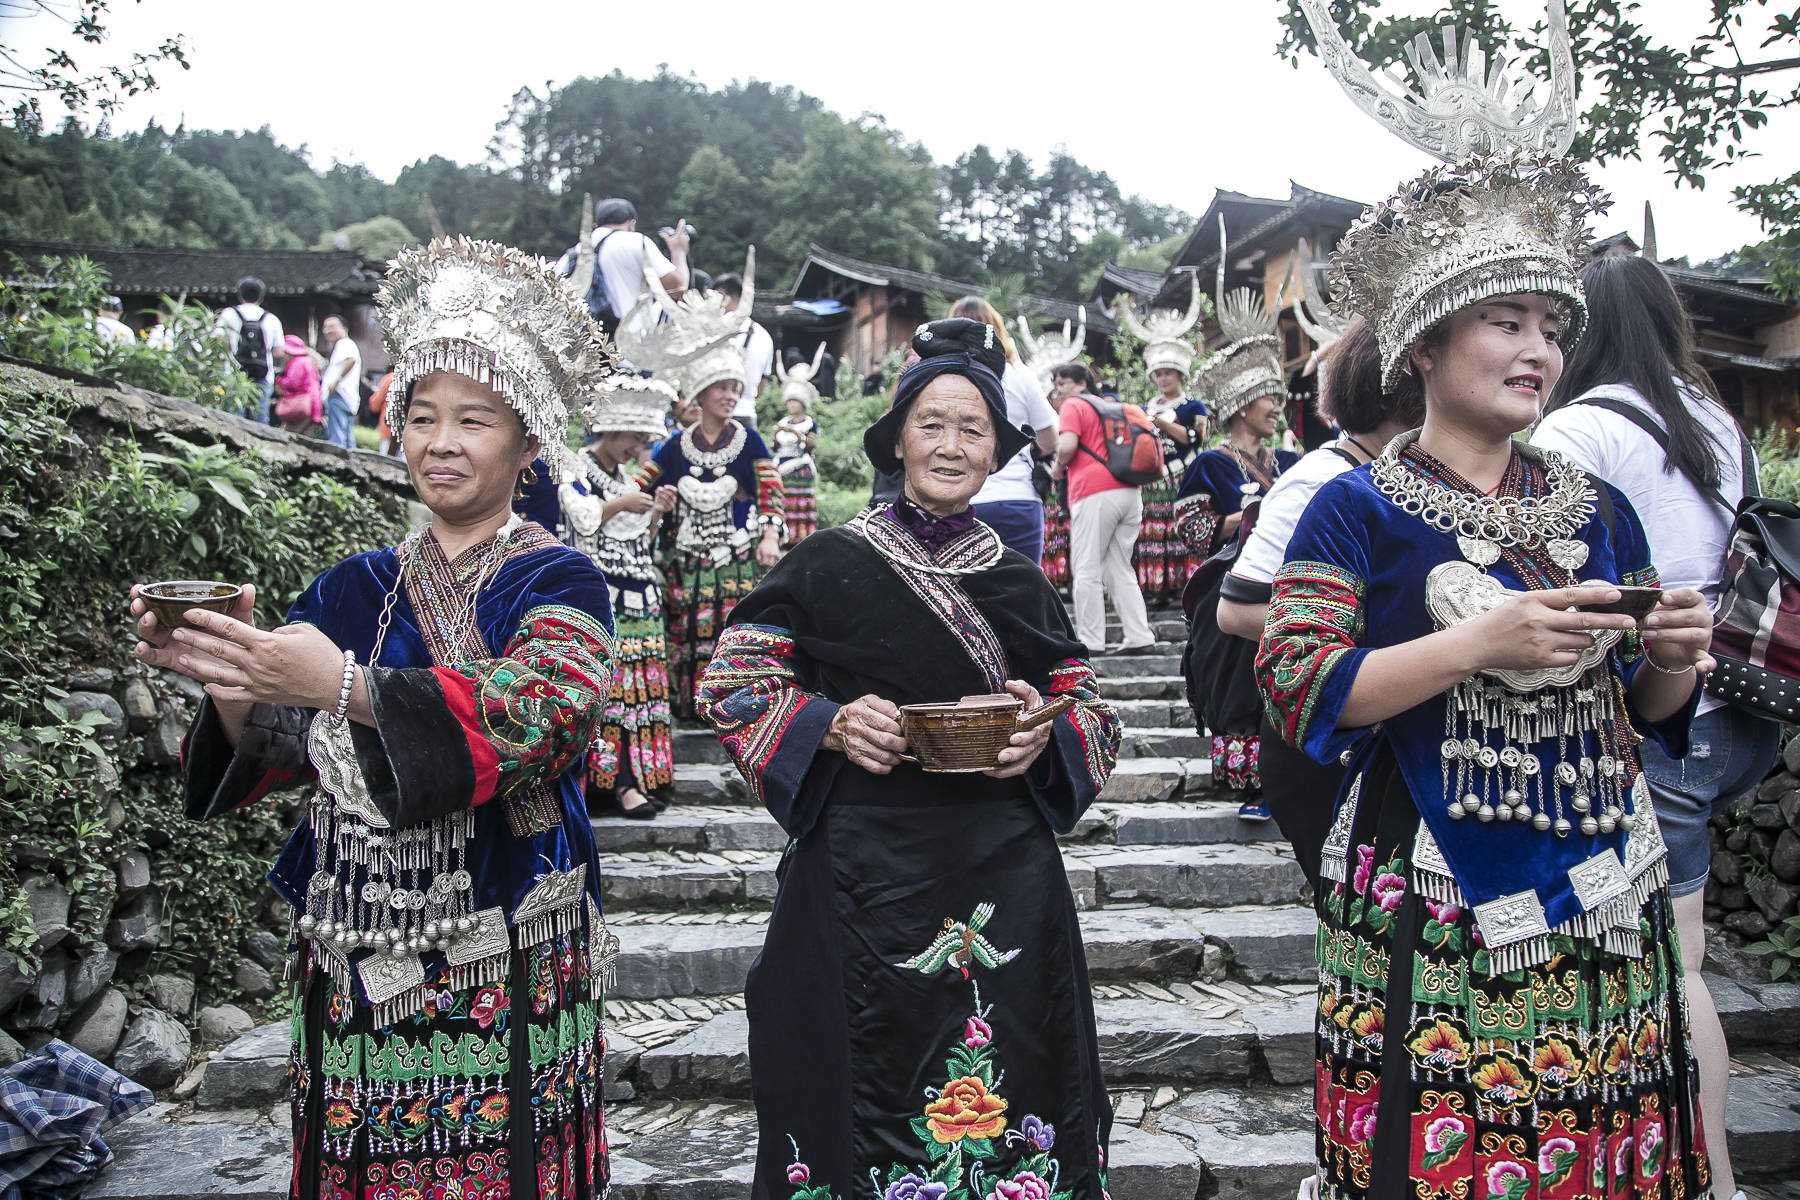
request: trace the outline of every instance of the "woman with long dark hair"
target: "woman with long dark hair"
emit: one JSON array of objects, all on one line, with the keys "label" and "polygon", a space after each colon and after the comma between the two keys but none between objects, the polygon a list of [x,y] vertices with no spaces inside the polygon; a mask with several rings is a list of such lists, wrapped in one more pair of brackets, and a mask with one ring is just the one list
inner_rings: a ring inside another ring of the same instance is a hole
[{"label": "woman with long dark hair", "polygon": [[[1652,556],[1666,588],[1693,588],[1715,605],[1733,514],[1728,506],[1755,489],[1754,456],[1695,356],[1689,319],[1669,279],[1655,263],[1636,256],[1595,259],[1581,274],[1591,317],[1532,441],[1555,450],[1619,488],[1642,517]],[[1729,1053],[1713,1001],[1699,974],[1705,950],[1703,906],[1711,856],[1706,827],[1710,813],[1758,786],[1778,750],[1780,725],[1704,696],[1690,732],[1691,756],[1685,762],[1672,759],[1651,741],[1638,749],[1668,850],[1670,885],[1688,999],[1695,1057],[1703,1064],[1701,1100],[1706,1129],[1723,1130]],[[1707,1139],[1717,1196],[1732,1196],[1735,1186],[1725,1137]]]}]

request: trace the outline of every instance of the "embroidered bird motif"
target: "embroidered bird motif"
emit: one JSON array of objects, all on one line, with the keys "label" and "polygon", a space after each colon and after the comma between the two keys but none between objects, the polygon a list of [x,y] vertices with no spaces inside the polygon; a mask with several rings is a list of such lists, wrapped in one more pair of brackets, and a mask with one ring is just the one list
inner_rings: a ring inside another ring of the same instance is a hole
[{"label": "embroidered bird motif", "polygon": [[1022,951],[1016,948],[1002,953],[979,932],[993,916],[995,905],[989,901],[979,904],[966,924],[949,917],[944,920],[942,931],[925,951],[896,965],[904,969],[915,969],[926,975],[934,974],[948,965],[958,969],[965,980],[970,979],[970,967],[977,964],[992,970],[1012,960]]}]

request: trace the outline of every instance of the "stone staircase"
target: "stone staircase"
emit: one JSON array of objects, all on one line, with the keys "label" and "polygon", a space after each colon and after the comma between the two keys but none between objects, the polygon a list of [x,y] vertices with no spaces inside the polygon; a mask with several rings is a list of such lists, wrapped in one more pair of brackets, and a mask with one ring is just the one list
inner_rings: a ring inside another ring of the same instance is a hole
[{"label": "stone staircase", "polygon": [[[1273,825],[1240,822],[1235,803],[1215,793],[1179,675],[1180,618],[1163,615],[1155,623],[1164,654],[1097,660],[1103,691],[1120,709],[1126,728],[1118,769],[1097,804],[1063,843],[1064,864],[1078,906],[1094,985],[1100,1052],[1116,1111],[1109,1179],[1116,1200],[1286,1200],[1311,1168],[1315,922],[1301,871]],[[595,820],[607,916],[623,943],[617,986],[609,997],[608,1119],[616,1195],[624,1200],[712,1200],[746,1195],[755,1136],[742,988],[763,939],[785,835],[756,807],[710,733],[686,729],[677,733],[677,800],[657,821]],[[130,1121],[115,1140],[121,1158],[89,1200],[210,1195],[253,1197],[286,1195],[284,1027],[268,1026],[206,1064],[193,1111],[159,1105],[160,1120]],[[1800,1043],[1800,986],[1738,986],[1714,981],[1737,1057],[1730,1122],[1733,1149],[1747,1178],[1800,1174],[1800,1069],[1781,1057]]]}]

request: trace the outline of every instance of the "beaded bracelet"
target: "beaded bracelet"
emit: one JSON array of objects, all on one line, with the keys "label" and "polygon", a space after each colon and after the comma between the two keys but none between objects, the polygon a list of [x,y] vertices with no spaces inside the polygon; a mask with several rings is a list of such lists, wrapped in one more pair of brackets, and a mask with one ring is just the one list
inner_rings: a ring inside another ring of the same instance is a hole
[{"label": "beaded bracelet", "polygon": [[344,668],[338,701],[332,716],[333,721],[341,723],[345,718],[354,684],[355,659],[354,650],[344,650]]}]

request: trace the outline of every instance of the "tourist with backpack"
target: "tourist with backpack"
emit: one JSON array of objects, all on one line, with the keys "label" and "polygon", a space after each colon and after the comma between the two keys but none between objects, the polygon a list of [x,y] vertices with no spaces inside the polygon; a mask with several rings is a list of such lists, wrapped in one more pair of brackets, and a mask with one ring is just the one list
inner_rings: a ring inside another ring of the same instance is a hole
[{"label": "tourist with backpack", "polygon": [[[1581,273],[1588,304],[1588,328],[1573,352],[1531,442],[1555,450],[1619,489],[1642,519],[1650,553],[1665,589],[1690,588],[1699,591],[1725,622],[1721,593],[1730,591],[1725,562],[1740,498],[1758,494],[1754,453],[1705,371],[1696,363],[1690,321],[1668,277],[1651,259],[1623,256],[1596,259]],[[1668,854],[1668,877],[1687,993],[1692,1044],[1699,1063],[1702,1119],[1709,1135],[1724,1128],[1729,1059],[1723,1028],[1700,972],[1705,953],[1703,912],[1711,855],[1707,827],[1711,814],[1757,788],[1779,749],[1781,723],[1708,694],[1700,700],[1689,734],[1689,757],[1674,759],[1653,739],[1637,747]],[[1706,1142],[1717,1197],[1731,1197],[1736,1188],[1725,1137],[1713,1135]]]},{"label": "tourist with backpack", "polygon": [[1060,398],[1057,447],[1050,471],[1053,480],[1066,480],[1070,515],[1070,559],[1075,632],[1091,654],[1106,653],[1105,599],[1108,594],[1121,622],[1122,644],[1111,654],[1150,654],[1154,639],[1131,555],[1143,520],[1142,486],[1161,477],[1163,460],[1155,429],[1141,408],[1097,397],[1098,383],[1084,364],[1070,363],[1054,368],[1053,381]]},{"label": "tourist with backpack", "polygon": [[280,319],[261,307],[266,285],[258,278],[246,277],[237,284],[238,303],[221,311],[215,325],[226,335],[232,355],[239,367],[259,388],[260,404],[255,418],[265,424],[270,423],[270,406],[276,373],[275,348],[283,342],[284,332]]},{"label": "tourist with backpack", "polygon": [[[601,200],[595,207],[593,237],[594,269],[586,297],[590,315],[609,336],[615,333],[622,319],[629,314],[641,296],[646,269],[653,269],[672,299],[679,300],[690,285],[691,275],[688,263],[690,231],[684,220],[663,233],[668,254],[650,237],[636,231],[637,211],[630,201],[617,197]],[[566,251],[556,266],[560,275],[574,276],[579,245]],[[656,307],[648,305],[632,320],[643,326],[656,322]]]}]

